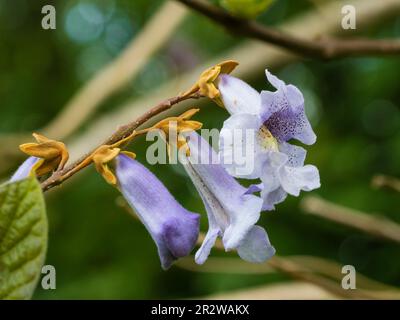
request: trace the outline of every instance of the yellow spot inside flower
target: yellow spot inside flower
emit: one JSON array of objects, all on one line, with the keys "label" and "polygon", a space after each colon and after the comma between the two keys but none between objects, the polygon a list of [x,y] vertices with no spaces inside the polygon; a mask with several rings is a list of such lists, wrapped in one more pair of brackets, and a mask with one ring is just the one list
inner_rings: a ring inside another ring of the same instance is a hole
[{"label": "yellow spot inside flower", "polygon": [[266,150],[273,151],[279,151],[278,144],[278,143],[276,139],[264,124],[259,130],[257,136],[258,141],[260,146]]}]

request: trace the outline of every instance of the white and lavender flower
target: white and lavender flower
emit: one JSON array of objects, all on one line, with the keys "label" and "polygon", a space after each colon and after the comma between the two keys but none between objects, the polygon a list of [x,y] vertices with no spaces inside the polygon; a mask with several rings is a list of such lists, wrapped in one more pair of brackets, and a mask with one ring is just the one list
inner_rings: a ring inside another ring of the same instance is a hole
[{"label": "white and lavender flower", "polygon": [[[262,210],[274,210],[274,205],[283,201],[288,194],[298,196],[301,190],[309,191],[320,187],[319,173],[317,168],[312,165],[304,165],[306,150],[301,147],[289,144],[288,140],[295,139],[307,145],[315,143],[316,137],[305,113],[303,96],[299,89],[292,85],[288,85],[266,70],[267,79],[278,90],[274,92],[264,91],[260,93],[241,80],[228,75],[220,75],[219,88],[224,105],[231,115],[224,123],[220,136],[220,155],[222,162],[230,174],[236,177],[252,179],[260,178],[262,183],[256,187],[250,188],[254,191],[261,191],[261,196],[264,201]],[[235,161],[239,155],[243,157],[245,153],[245,161]],[[234,139],[235,132],[240,133],[241,139]]]},{"label": "white and lavender flower", "polygon": [[127,201],[137,214],[139,218],[145,226],[158,247],[158,251],[163,269],[169,268],[175,259],[188,255],[194,247],[198,237],[199,231],[199,215],[187,210],[180,205],[161,182],[145,167],[137,161],[123,154],[119,154],[116,159],[116,174],[118,181],[119,188]]},{"label": "white and lavender flower", "polygon": [[196,263],[201,264],[205,262],[218,236],[222,238],[223,245],[227,251],[236,249],[242,259],[252,262],[262,262],[274,255],[275,250],[271,245],[266,232],[262,227],[255,225],[259,219],[263,200],[253,194],[247,194],[247,189],[241,186],[225,169],[218,161],[218,156],[209,144],[194,131],[187,134],[187,143],[190,151],[190,155],[180,154],[182,164],[193,182],[203,201],[207,213],[209,224],[209,229],[200,248],[196,253],[195,259]]}]

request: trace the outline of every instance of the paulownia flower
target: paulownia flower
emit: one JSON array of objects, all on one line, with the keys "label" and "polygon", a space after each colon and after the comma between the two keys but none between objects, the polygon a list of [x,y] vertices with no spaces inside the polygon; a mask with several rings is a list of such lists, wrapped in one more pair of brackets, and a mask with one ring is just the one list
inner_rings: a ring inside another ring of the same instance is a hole
[{"label": "paulownia flower", "polygon": [[[256,187],[251,188],[251,191],[261,191],[261,195],[264,201],[263,210],[274,210],[274,205],[283,201],[288,194],[298,196],[301,190],[308,191],[320,187],[319,173],[317,168],[312,165],[304,165],[306,150],[301,147],[289,144],[288,140],[295,139],[307,145],[315,143],[316,137],[306,116],[304,108],[304,99],[302,93],[295,86],[286,84],[266,70],[267,79],[278,90],[274,92],[264,91],[260,93],[241,80],[228,75],[220,75],[219,88],[224,105],[231,115],[224,123],[220,138],[220,156],[229,173],[236,177],[252,179],[260,178],[262,183]],[[235,161],[238,156],[245,154],[245,162]],[[240,133],[240,139],[235,139],[235,133]]]},{"label": "paulownia flower", "polygon": [[203,201],[206,209],[209,223],[209,229],[202,244],[195,257],[196,263],[201,264],[205,262],[218,236],[222,237],[223,245],[227,251],[237,249],[239,256],[243,259],[252,262],[262,262],[274,255],[275,249],[271,246],[266,231],[261,227],[255,225],[259,218],[263,200],[257,196],[247,193],[247,189],[241,186],[224,168],[218,161],[218,156],[209,144],[194,131],[186,134],[187,138],[187,143],[190,151],[189,155],[180,152],[180,160],[195,186]]},{"label": "paulownia flower", "polygon": [[137,214],[140,220],[145,226],[158,247],[158,251],[163,269],[169,268],[175,259],[188,255],[194,247],[198,237],[199,231],[199,215],[189,211],[182,207],[169,192],[163,184],[145,167],[137,161],[126,155],[121,153],[116,158],[116,166],[115,170],[119,188],[125,198]]}]

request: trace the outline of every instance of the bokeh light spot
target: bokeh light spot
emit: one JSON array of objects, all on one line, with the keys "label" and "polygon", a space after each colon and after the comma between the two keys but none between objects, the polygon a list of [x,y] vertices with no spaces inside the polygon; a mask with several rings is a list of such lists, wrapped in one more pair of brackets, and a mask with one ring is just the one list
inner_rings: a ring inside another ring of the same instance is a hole
[{"label": "bokeh light spot", "polygon": [[86,43],[98,39],[103,32],[105,19],[104,16],[100,10],[95,4],[91,3],[85,3],[83,2],[76,5],[69,10],[66,16],[65,23],[65,30],[69,38],[74,41],[78,43]]}]

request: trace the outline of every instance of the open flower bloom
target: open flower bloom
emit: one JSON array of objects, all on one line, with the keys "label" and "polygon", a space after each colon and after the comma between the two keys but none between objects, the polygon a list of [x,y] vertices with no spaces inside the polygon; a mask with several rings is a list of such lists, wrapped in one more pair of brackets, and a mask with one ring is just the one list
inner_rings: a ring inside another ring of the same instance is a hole
[{"label": "open flower bloom", "polygon": [[136,213],[149,232],[158,247],[158,251],[163,269],[169,268],[175,259],[188,255],[194,247],[198,237],[199,231],[199,220],[200,216],[187,210],[180,205],[169,192],[163,184],[145,167],[137,161],[123,154],[116,156],[116,174],[119,187],[125,198]]},{"label": "open flower bloom", "polygon": [[224,123],[220,136],[220,154],[222,162],[230,174],[236,177],[252,179],[260,178],[262,183],[251,191],[261,191],[261,195],[264,201],[263,210],[274,210],[274,205],[283,201],[288,193],[297,197],[301,190],[310,191],[320,186],[318,169],[311,165],[304,165],[306,150],[301,147],[289,144],[288,140],[295,139],[307,145],[315,143],[316,137],[306,116],[304,108],[304,99],[302,93],[294,85],[287,85],[267,70],[266,75],[269,81],[277,90],[274,92],[264,91],[260,93],[241,80],[228,75],[220,75],[219,88],[224,105],[231,115]]},{"label": "open flower bloom", "polygon": [[252,262],[262,262],[271,257],[275,252],[269,241],[266,231],[261,226],[255,226],[259,218],[263,200],[253,194],[247,194],[247,189],[241,186],[225,169],[218,161],[218,156],[209,144],[195,132],[186,133],[188,146],[190,151],[189,155],[180,152],[180,160],[194,184],[204,203],[208,215],[209,229],[202,244],[195,257],[196,263],[201,264],[205,262],[218,236],[222,237],[223,245],[227,251],[237,249],[239,256],[243,259]]}]

